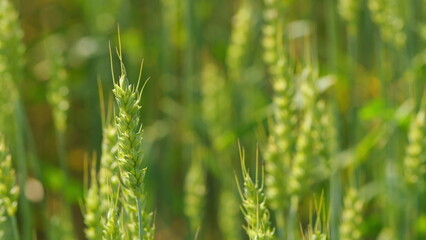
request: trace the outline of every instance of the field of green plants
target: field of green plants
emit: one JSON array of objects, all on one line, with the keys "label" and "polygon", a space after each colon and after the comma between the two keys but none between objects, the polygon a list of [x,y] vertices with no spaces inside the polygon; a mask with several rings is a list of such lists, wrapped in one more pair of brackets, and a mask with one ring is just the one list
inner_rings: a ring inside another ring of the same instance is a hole
[{"label": "field of green plants", "polygon": [[426,1],[416,0],[170,0],[148,1],[113,0],[0,0],[0,240],[62,240],[85,239],[178,240],[182,239],[267,240],[426,240],[426,122]]}]

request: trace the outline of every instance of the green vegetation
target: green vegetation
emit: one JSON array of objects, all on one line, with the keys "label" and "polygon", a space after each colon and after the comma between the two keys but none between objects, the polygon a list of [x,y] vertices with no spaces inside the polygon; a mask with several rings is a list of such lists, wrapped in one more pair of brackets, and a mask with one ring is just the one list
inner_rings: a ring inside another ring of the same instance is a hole
[{"label": "green vegetation", "polygon": [[87,239],[92,240],[215,239],[340,240],[376,239],[381,240],[426,239],[426,161],[426,2],[397,0],[311,0],[307,1],[249,0],[172,0],[150,1],[111,0],[57,1],[0,0],[0,239],[23,240]]}]

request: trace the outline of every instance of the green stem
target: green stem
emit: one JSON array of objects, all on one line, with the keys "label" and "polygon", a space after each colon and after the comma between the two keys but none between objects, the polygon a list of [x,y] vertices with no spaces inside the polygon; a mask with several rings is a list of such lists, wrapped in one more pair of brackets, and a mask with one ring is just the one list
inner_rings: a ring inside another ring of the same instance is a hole
[{"label": "green stem", "polygon": [[330,233],[331,239],[338,239],[339,233],[339,224],[341,212],[341,207],[340,205],[342,192],[341,194],[342,184],[340,179],[340,173],[338,169],[337,163],[338,162],[333,159],[332,160],[332,170],[333,172],[329,182],[330,188],[330,203],[329,208],[331,209],[330,214]]},{"label": "green stem", "polygon": [[295,230],[297,227],[297,211],[299,203],[299,197],[295,195],[291,197],[290,208],[289,210],[287,231],[288,238],[286,239],[295,239]]},{"label": "green stem", "polygon": [[277,227],[278,235],[279,239],[284,239],[285,233],[285,228],[284,230],[285,224],[285,215],[283,211],[283,209],[277,209],[275,216],[276,223]]},{"label": "green stem", "polygon": [[417,198],[415,193],[409,193],[408,200],[408,204],[406,204],[405,209],[405,219],[404,234],[404,238],[407,239],[416,239],[414,225],[415,227],[415,219],[417,219],[417,211],[418,213],[417,204]]},{"label": "green stem", "polygon": [[20,239],[19,232],[17,224],[16,216],[14,215],[15,216],[10,216],[12,228],[13,234],[13,238],[14,240],[18,240]]},{"label": "green stem", "polygon": [[143,227],[142,212],[142,206],[141,199],[138,197],[136,197],[138,213],[139,230],[139,239],[142,240],[143,240],[144,231]]},{"label": "green stem", "polygon": [[[25,189],[25,185],[28,177],[27,170],[27,165],[25,144],[24,135],[21,126],[23,126],[23,114],[24,110],[19,99],[15,104],[15,117],[16,121],[14,125],[15,135],[15,142],[16,146],[15,150],[16,154],[16,162],[18,177],[18,182],[20,189]],[[22,222],[22,226],[23,239],[30,239],[32,230],[32,219],[31,206],[28,200],[24,194],[20,194],[19,199],[20,213]]]},{"label": "green stem", "polygon": [[65,131],[60,129],[57,129],[56,132],[56,138],[58,146],[58,150],[59,162],[61,169],[66,178],[68,178],[68,170],[67,163],[66,150],[65,135]]}]

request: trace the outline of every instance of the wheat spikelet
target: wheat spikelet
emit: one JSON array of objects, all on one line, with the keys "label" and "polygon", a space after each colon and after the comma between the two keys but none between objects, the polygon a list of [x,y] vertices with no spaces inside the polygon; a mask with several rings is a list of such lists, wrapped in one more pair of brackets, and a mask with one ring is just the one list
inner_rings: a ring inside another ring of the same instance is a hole
[{"label": "wheat spikelet", "polygon": [[116,129],[113,125],[109,124],[103,128],[102,153],[100,162],[99,177],[99,191],[101,203],[100,202],[103,215],[104,216],[109,212],[110,206],[110,198],[112,194],[120,191],[119,188],[119,168],[118,163],[116,160],[117,144],[117,140]]},{"label": "wheat spikelet", "polygon": [[[120,187],[120,182],[119,180],[120,176],[118,164],[116,160],[117,144],[117,136],[116,129],[112,124],[107,124],[103,129],[102,154],[100,162],[99,179],[100,208],[102,215],[102,222],[104,226],[102,230],[102,239],[107,240],[113,240],[125,237],[130,238],[127,227],[123,221],[123,206],[122,202],[126,196],[120,197],[124,193]],[[137,238],[137,233],[136,224],[132,223],[134,238]]]},{"label": "wheat spikelet", "polygon": [[143,181],[146,171],[142,164],[143,155],[142,144],[142,126],[140,122],[139,111],[141,107],[140,104],[140,94],[134,85],[130,84],[124,73],[120,77],[119,82],[114,84],[114,91],[119,110],[118,116],[116,118],[116,123],[118,139],[118,161],[120,166],[123,171],[121,172],[123,180],[127,187],[133,191],[136,195],[143,194]]},{"label": "wheat spikelet", "polygon": [[308,111],[310,112],[305,113],[304,119],[301,127],[301,131],[297,140],[297,153],[295,154],[289,181],[288,182],[288,189],[290,195],[299,195],[304,189],[304,184],[305,180],[309,175],[309,169],[308,165],[312,155],[311,149],[312,149],[312,140],[311,136],[312,122],[312,112]]},{"label": "wheat spikelet", "polygon": [[352,188],[346,192],[344,199],[344,206],[343,208],[341,222],[339,230],[340,232],[340,238],[338,239],[345,240],[356,240],[361,239],[360,225],[362,222],[362,215],[363,201],[360,199],[358,191]]},{"label": "wheat spikelet", "polygon": [[0,129],[3,134],[8,137],[12,135],[11,129],[15,129],[10,125],[13,125],[15,121],[9,121],[14,118],[15,105],[19,98],[19,94],[16,86],[22,80],[23,57],[25,49],[22,43],[23,32],[19,24],[18,15],[13,6],[9,0],[4,0],[0,2],[0,86]]},{"label": "wheat spikelet", "polygon": [[312,149],[310,164],[314,169],[312,172],[312,180],[320,179],[325,176],[329,173],[332,166],[331,160],[337,149],[337,141],[336,143],[337,135],[336,128],[334,116],[327,100],[319,98],[314,104],[313,112],[313,116],[312,127],[310,135],[311,135]]},{"label": "wheat spikelet", "polygon": [[267,66],[268,70],[271,74],[274,74],[279,55],[278,47],[280,43],[278,40],[279,38],[278,24],[279,18],[279,12],[276,0],[265,0],[264,3],[264,12],[263,10],[264,25],[262,28],[262,45],[264,50],[263,53],[263,60]]},{"label": "wheat spikelet", "polygon": [[4,138],[0,133],[0,216],[4,214],[10,217],[14,216],[16,212],[18,203],[19,188],[17,185],[16,180],[15,171],[12,166],[12,159],[8,149],[5,144]]},{"label": "wheat spikelet", "polygon": [[67,73],[64,66],[64,61],[60,51],[56,50],[59,48],[52,40],[47,43],[48,52],[49,72],[49,84],[48,89],[47,98],[53,109],[53,117],[55,126],[58,131],[63,132],[65,131],[67,122],[67,113],[70,105],[69,100],[69,96],[68,78]]},{"label": "wheat spikelet", "polygon": [[360,2],[357,0],[339,0],[338,3],[338,11],[342,18],[346,21],[348,25],[348,29],[350,34],[356,34],[356,29],[358,22],[359,16]]},{"label": "wheat spikelet", "polygon": [[302,239],[305,240],[327,240],[328,238],[328,220],[326,212],[324,206],[324,198],[322,193],[318,202],[315,198],[314,203],[314,208],[316,217],[315,218],[315,222],[312,213],[313,215],[313,210],[311,206],[309,207],[310,211],[309,224],[306,232],[304,233],[302,228],[301,226],[302,234]]},{"label": "wheat spikelet", "polygon": [[264,0],[265,7],[263,13],[264,21],[264,25],[262,29],[263,36],[262,43],[264,49],[263,58],[264,62],[269,66],[273,64],[278,60],[277,49],[278,44],[277,33],[277,24],[278,20],[279,12],[277,8],[277,4],[275,0]]},{"label": "wheat spikelet", "polygon": [[404,161],[405,179],[406,184],[410,187],[412,187],[420,183],[426,170],[425,161],[426,163],[425,151],[425,147],[426,116],[425,107],[423,103],[418,112],[412,119],[409,130],[408,135],[408,144],[406,150]]},{"label": "wheat spikelet", "polygon": [[147,212],[145,208],[146,202],[143,182],[146,172],[146,167],[144,167],[142,161],[144,156],[142,142],[143,144],[142,126],[140,115],[141,103],[140,105],[142,91],[138,91],[139,84],[135,85],[131,84],[127,77],[124,65],[122,61],[121,48],[118,53],[121,66],[121,73],[118,82],[114,82],[114,87],[113,91],[118,107],[118,115],[115,117],[118,142],[117,157],[120,169],[120,176],[125,189],[123,189],[123,194],[125,198],[126,204],[123,204],[128,211],[131,221],[135,222],[134,215],[137,212],[138,232],[139,240],[146,239],[154,239],[154,226],[152,222],[152,213]]},{"label": "wheat spikelet", "polygon": [[293,100],[294,96],[294,87],[287,70],[287,62],[283,52],[279,52],[279,47],[283,44],[277,40],[281,38],[278,28],[278,9],[276,1],[265,1],[265,11],[264,15],[265,21],[265,25],[263,29],[263,43],[265,50],[264,61],[268,66],[272,79],[272,84],[274,92],[273,99],[273,120],[269,127],[270,129],[270,134],[264,156],[266,164],[265,163],[266,176],[265,181],[266,189],[266,193],[273,209],[282,209],[286,203],[286,186],[285,179],[286,173],[288,173],[294,146],[294,140],[292,131],[294,131],[296,120],[294,112],[295,108]]},{"label": "wheat spikelet", "polygon": [[252,6],[250,2],[246,0],[242,0],[239,8],[237,12],[233,18],[233,23],[231,35],[231,41],[229,45],[227,53],[226,60],[227,67],[229,71],[230,78],[235,81],[239,81],[241,77],[241,72],[243,68],[245,52],[248,44],[251,27],[251,20],[253,13]]},{"label": "wheat spikelet", "polygon": [[114,240],[122,238],[125,235],[120,232],[120,226],[122,225],[120,219],[120,215],[121,209],[116,206],[113,204],[111,204],[106,216],[105,215],[105,219],[103,219],[104,225],[102,236],[102,240]]},{"label": "wheat spikelet", "polygon": [[201,163],[200,159],[196,157],[201,157],[201,154],[193,156],[197,159],[193,159],[185,180],[185,184],[184,188],[185,192],[185,206],[184,211],[189,219],[192,232],[197,232],[201,227],[203,215],[205,200],[204,198],[206,193],[205,178],[205,172]]},{"label": "wheat spikelet", "polygon": [[293,132],[296,127],[296,118],[294,100],[294,92],[295,94],[294,84],[283,48],[283,44],[280,40],[282,37],[279,21],[279,3],[274,0],[265,0],[263,35],[264,61],[267,65],[272,79],[272,86],[274,91],[273,98],[273,121],[269,124],[270,134],[267,145],[264,152],[266,174],[265,178],[266,192],[272,209],[282,211],[287,203],[287,198],[286,194],[287,190],[286,176],[290,170],[291,160],[294,150],[295,139]]},{"label": "wheat spikelet", "polygon": [[392,0],[368,0],[368,7],[371,13],[373,21],[378,25],[380,29],[380,33],[384,41],[388,42],[392,44],[398,48],[403,47],[405,43],[407,38],[404,28],[405,22],[404,12],[405,8],[404,5],[404,1]]},{"label": "wheat spikelet", "polygon": [[267,147],[264,154],[266,175],[265,179],[266,189],[266,193],[273,209],[282,209],[286,202],[286,181],[285,177],[289,170],[291,159],[294,149],[295,140],[292,133],[296,127],[295,108],[293,100],[294,96],[294,89],[288,75],[285,74],[285,68],[284,59],[282,59],[278,62],[276,75],[273,81],[274,96],[273,100],[274,108],[274,118],[272,123],[270,126],[270,134]]},{"label": "wheat spikelet", "polygon": [[[244,217],[247,224],[244,228],[250,240],[262,240],[275,239],[274,232],[276,231],[271,227],[269,210],[267,208],[266,203],[266,199],[265,195],[263,191],[263,169],[262,170],[262,182],[259,184],[258,175],[258,157],[256,154],[256,174],[255,181],[253,181],[245,165],[245,155],[244,150],[243,151],[240,146],[240,154],[242,171],[243,179],[243,191],[240,190],[241,197],[243,201],[241,206]],[[237,178],[237,183],[240,189],[239,183]]]},{"label": "wheat spikelet", "polygon": [[316,76],[314,71],[311,66],[307,65],[302,71],[300,76],[301,80],[301,94],[303,95],[304,113],[299,133],[296,144],[296,152],[293,159],[291,170],[288,182],[288,191],[290,195],[297,196],[307,188],[304,188],[305,184],[310,181],[312,160],[314,156],[314,152],[312,151],[314,144],[314,114],[314,105],[316,93],[313,83],[314,76]]},{"label": "wheat spikelet", "polygon": [[19,188],[16,182],[15,172],[12,166],[12,159],[8,149],[6,146],[4,138],[0,132],[0,237],[5,234],[3,230],[7,230],[2,225],[6,223],[10,218],[13,227],[12,232],[13,230],[14,239],[19,239],[19,236],[15,214],[18,206]]},{"label": "wheat spikelet", "polygon": [[[99,186],[96,174],[95,164],[92,164],[91,171],[91,177],[90,186],[87,192],[87,195],[85,199],[86,205],[85,203],[85,208],[84,221],[86,225],[85,234],[88,240],[98,240],[102,239],[102,234],[103,228],[101,219],[102,215],[101,207],[99,195]],[[96,158],[91,161],[95,162]]]},{"label": "wheat spikelet", "polygon": [[0,2],[0,58],[0,72],[5,70],[9,72],[15,83],[19,83],[22,78],[23,59],[23,55],[25,50],[23,43],[22,45],[23,32],[20,26],[17,13],[13,6],[9,0],[4,0]]}]

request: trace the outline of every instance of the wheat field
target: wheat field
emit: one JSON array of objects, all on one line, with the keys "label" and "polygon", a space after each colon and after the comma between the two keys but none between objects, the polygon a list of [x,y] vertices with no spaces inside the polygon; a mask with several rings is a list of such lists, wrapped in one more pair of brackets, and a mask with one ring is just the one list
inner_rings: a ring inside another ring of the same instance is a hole
[{"label": "wheat field", "polygon": [[9,240],[119,240],[178,240],[182,239],[231,240],[426,240],[426,115],[426,2],[413,0],[235,0],[171,0],[149,1],[114,0],[0,0],[0,239]]}]

